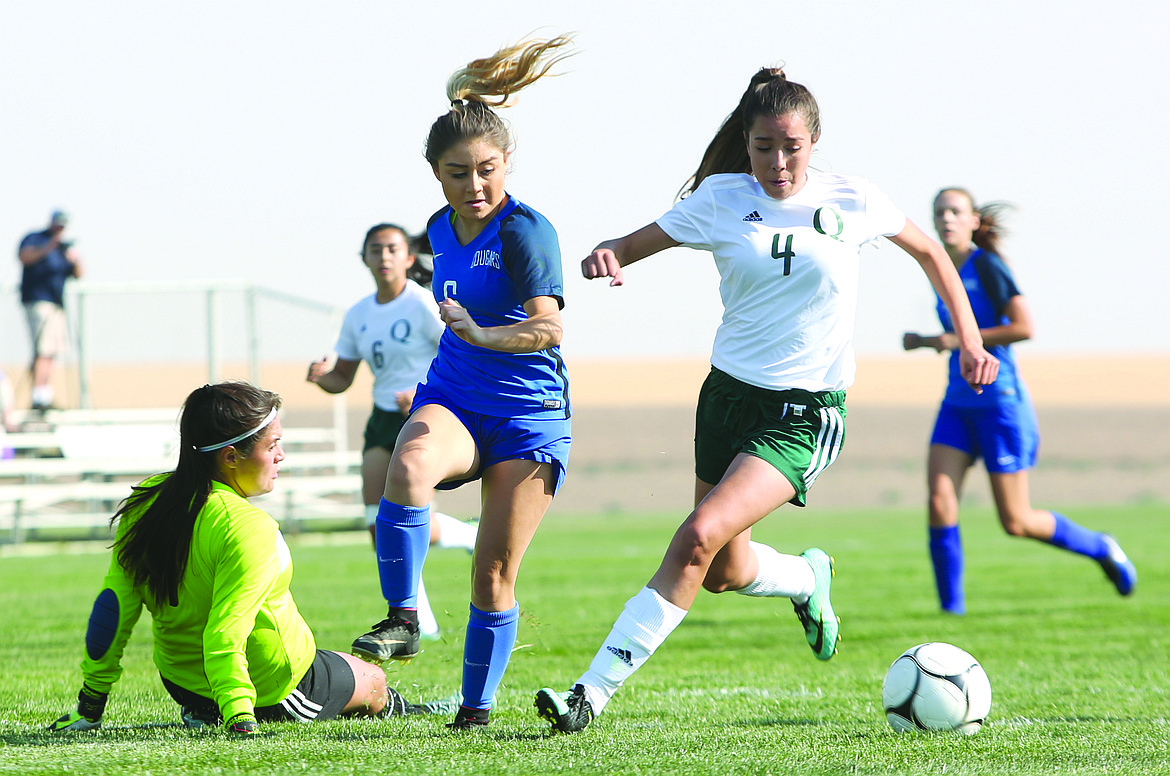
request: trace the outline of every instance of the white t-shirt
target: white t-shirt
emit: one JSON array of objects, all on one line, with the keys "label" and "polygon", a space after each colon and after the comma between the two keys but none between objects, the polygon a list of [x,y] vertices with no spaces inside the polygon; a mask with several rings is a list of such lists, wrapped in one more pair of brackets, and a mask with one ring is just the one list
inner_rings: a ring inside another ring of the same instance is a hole
[{"label": "white t-shirt", "polygon": [[375,294],[364,298],[347,311],[335,349],[339,358],[352,361],[365,360],[374,375],[373,396],[374,404],[385,411],[397,412],[396,392],[413,389],[425,379],[430,364],[436,353],[439,339],[444,329],[432,292],[407,279],[405,290],[389,303],[378,304]]},{"label": "white t-shirt", "polygon": [[745,383],[769,389],[842,390],[852,384],[856,369],[852,342],[858,294],[860,245],[880,237],[901,233],[907,219],[879,189],[861,177],[811,172],[800,192],[784,200],[768,197],[751,174],[721,174],[709,176],[692,195],[681,201],[655,222],[673,239],[689,247],[711,251],[721,277],[720,292],[725,311],[714,342],[711,364]]}]

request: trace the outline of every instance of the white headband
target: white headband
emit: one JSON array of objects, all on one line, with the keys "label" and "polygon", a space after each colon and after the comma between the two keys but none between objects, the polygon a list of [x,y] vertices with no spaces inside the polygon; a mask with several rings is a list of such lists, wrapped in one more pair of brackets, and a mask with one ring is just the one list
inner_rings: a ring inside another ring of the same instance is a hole
[{"label": "white headband", "polygon": [[221,449],[234,444],[250,436],[259,432],[269,425],[277,416],[277,408],[274,407],[263,421],[255,428],[245,432],[224,442],[196,448],[197,452],[203,453]]}]

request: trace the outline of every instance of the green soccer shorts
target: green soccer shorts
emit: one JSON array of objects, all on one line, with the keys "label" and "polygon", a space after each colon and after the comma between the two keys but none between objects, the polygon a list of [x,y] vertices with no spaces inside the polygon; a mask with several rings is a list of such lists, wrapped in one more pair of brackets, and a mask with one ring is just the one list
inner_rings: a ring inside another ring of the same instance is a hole
[{"label": "green soccer shorts", "polygon": [[796,492],[790,503],[804,507],[806,494],[821,473],[835,461],[843,446],[845,438],[845,391],[811,392],[797,389],[771,390],[746,384],[713,367],[700,392],[696,414],[695,453],[696,475],[701,481],[712,484],[719,482],[737,455],[742,453],[755,456],[769,463],[790,481]]}]

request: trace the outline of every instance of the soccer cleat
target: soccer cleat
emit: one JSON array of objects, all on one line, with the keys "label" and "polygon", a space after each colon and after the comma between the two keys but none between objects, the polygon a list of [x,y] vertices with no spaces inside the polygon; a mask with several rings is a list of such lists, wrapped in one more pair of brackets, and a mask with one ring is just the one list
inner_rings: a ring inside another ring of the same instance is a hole
[{"label": "soccer cleat", "polygon": [[382,718],[397,716],[402,716],[409,713],[410,705],[405,700],[401,693],[396,689],[387,686],[388,697],[385,706],[376,716]]},{"label": "soccer cleat", "polygon": [[95,691],[84,685],[78,695],[78,704],[75,710],[58,718],[47,729],[53,732],[99,730],[108,698],[108,693]]},{"label": "soccer cleat", "polygon": [[241,736],[254,736],[259,735],[259,727],[255,716],[251,713],[244,712],[236,715],[226,723],[225,728],[229,734]]},{"label": "soccer cleat", "polygon": [[457,713],[463,701],[462,693],[458,690],[446,697],[418,704],[408,704],[406,708],[406,714],[430,714],[445,715]]},{"label": "soccer cleat", "polygon": [[420,652],[420,635],[418,624],[410,621],[397,612],[403,611],[392,609],[387,618],[374,625],[370,632],[356,639],[351,646],[351,653],[365,660],[379,664],[391,660],[409,661]]},{"label": "soccer cleat", "polygon": [[200,730],[214,728],[218,727],[221,722],[221,718],[218,712],[212,713],[207,711],[184,706],[181,709],[181,719],[184,726],[189,729]]},{"label": "soccer cleat", "polygon": [[555,730],[565,733],[581,732],[590,724],[594,717],[591,705],[585,696],[585,690],[581,684],[576,684],[570,692],[558,693],[548,687],[537,692],[534,704],[540,716],[550,722]]},{"label": "soccer cleat", "polygon": [[1107,576],[1121,595],[1126,596],[1131,595],[1137,582],[1137,574],[1135,566],[1112,536],[1105,534],[1103,538],[1108,550],[1107,555],[1098,561]]},{"label": "soccer cleat", "polygon": [[835,615],[830,600],[830,590],[833,577],[835,573],[833,559],[820,549],[812,548],[805,551],[802,555],[813,569],[815,582],[813,592],[804,603],[793,602],[794,609],[804,628],[808,641],[818,660],[828,660],[836,654],[839,637],[839,618]]},{"label": "soccer cleat", "polygon": [[488,726],[490,721],[490,709],[479,709],[460,706],[453,722],[447,724],[447,728],[453,730],[474,730]]},{"label": "soccer cleat", "polygon": [[52,732],[75,732],[95,730],[101,728],[101,722],[100,718],[95,720],[88,719],[82,716],[78,711],[75,710],[62,716],[53,722],[47,729]]}]

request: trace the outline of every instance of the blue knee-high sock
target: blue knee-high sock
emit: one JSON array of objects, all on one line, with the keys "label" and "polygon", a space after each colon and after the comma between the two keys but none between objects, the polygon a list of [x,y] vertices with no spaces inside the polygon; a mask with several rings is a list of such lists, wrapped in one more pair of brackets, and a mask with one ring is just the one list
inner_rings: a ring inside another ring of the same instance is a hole
[{"label": "blue knee-high sock", "polygon": [[470,708],[483,709],[490,708],[508,664],[518,634],[519,609],[517,605],[508,610],[497,612],[484,612],[471,605],[465,641],[462,687],[463,705]]},{"label": "blue knee-high sock", "polygon": [[1053,536],[1048,541],[1051,545],[1098,560],[1108,555],[1108,548],[1104,540],[1104,534],[1082,527],[1061,514],[1053,512],[1055,520],[1055,527]]},{"label": "blue knee-high sock", "polygon": [[955,526],[929,527],[929,545],[940,603],[943,610],[955,614],[965,614],[965,598],[963,582],[964,572],[964,560],[959,527]]},{"label": "blue knee-high sock", "polygon": [[390,607],[407,608],[416,608],[418,584],[422,567],[429,547],[430,529],[429,506],[419,507],[394,504],[383,498],[380,503],[376,521],[375,542],[382,593]]}]

